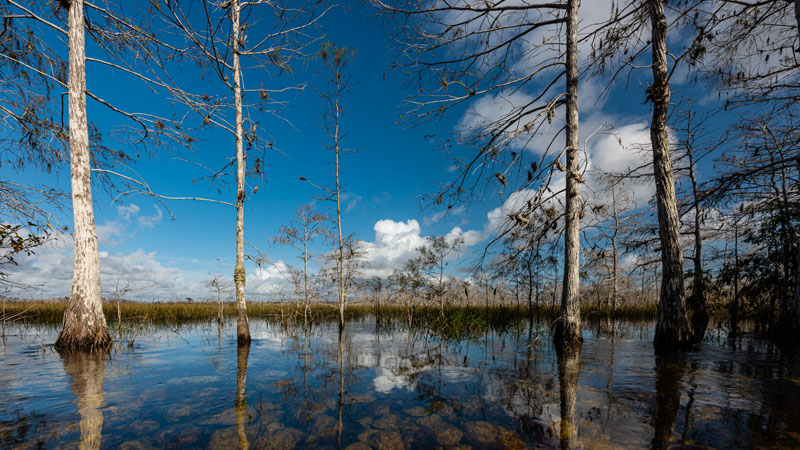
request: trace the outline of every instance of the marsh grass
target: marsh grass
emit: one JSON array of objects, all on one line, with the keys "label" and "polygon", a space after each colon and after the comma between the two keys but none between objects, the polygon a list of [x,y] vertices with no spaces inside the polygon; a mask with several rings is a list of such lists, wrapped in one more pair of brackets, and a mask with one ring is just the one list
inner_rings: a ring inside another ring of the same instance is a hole
[{"label": "marsh grass", "polygon": [[[558,309],[544,306],[529,313],[527,307],[501,306],[488,307],[468,306],[447,307],[443,317],[438,306],[417,306],[412,309],[413,326],[427,328],[450,337],[456,338],[485,333],[487,329],[509,329],[531,317],[538,321],[549,322],[558,313]],[[120,306],[123,324],[170,325],[217,321],[217,304],[209,302],[149,302],[121,301]],[[67,304],[66,299],[52,300],[8,300],[5,309],[5,317],[14,317],[17,322],[28,324],[60,325]],[[288,326],[302,325],[304,321],[302,305],[292,303],[252,302],[248,304],[248,315]],[[642,305],[620,305],[617,310],[617,318],[647,320],[656,318],[656,304]],[[338,320],[338,309],[334,303],[314,303],[311,308],[311,321],[316,323]],[[408,311],[403,305],[381,305],[378,315],[382,319],[407,321]],[[377,313],[374,304],[350,304],[347,310],[348,319],[358,319]],[[587,304],[581,309],[584,317],[610,317],[611,311],[607,308],[599,309],[594,305]],[[117,324],[116,302],[104,301],[104,312],[110,324]],[[234,320],[236,313],[235,302],[225,302],[222,307],[226,320]]]}]

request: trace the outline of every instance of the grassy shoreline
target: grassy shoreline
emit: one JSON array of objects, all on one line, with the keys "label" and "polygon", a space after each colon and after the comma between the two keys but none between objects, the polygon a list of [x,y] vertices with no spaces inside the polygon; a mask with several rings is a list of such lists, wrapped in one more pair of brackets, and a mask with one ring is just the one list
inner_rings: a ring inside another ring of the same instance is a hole
[{"label": "grassy shoreline", "polygon": [[[152,324],[175,324],[216,321],[218,312],[218,304],[208,302],[149,302],[121,301],[120,305],[122,322]],[[13,318],[15,323],[32,324],[60,325],[66,306],[66,300],[8,300],[5,304],[5,312],[0,317]],[[468,317],[472,319],[479,317],[491,323],[501,323],[528,319],[529,313],[527,306],[501,305],[497,306],[452,306],[447,308],[446,315],[453,319]],[[292,303],[252,302],[247,305],[250,318],[259,318],[280,322],[295,321],[303,317],[303,306]],[[655,304],[623,305],[618,308],[616,317],[620,319],[647,320],[655,319],[657,311]],[[315,303],[311,305],[312,318],[315,322],[338,321],[338,311],[334,303]],[[415,306],[413,310],[414,319],[429,323],[436,320],[440,313],[439,308],[432,306]],[[347,310],[348,317],[352,319],[375,314],[375,306],[371,304],[350,304]],[[408,312],[403,305],[381,305],[380,315],[399,319],[408,317]],[[587,304],[581,309],[584,318],[600,318],[611,317],[611,310],[607,308],[598,309],[596,305]],[[534,307],[530,314],[533,318],[545,319],[554,317],[559,311],[547,305],[539,308]],[[117,323],[116,302],[104,301],[103,309],[109,323]],[[236,306],[234,302],[225,302],[222,309],[226,320],[235,320]]]}]

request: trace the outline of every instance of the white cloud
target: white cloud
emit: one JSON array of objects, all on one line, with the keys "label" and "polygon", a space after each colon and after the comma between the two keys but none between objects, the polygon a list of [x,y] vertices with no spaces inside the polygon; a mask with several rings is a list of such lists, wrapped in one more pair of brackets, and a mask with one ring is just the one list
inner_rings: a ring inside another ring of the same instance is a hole
[{"label": "white cloud", "polygon": [[118,216],[125,220],[129,220],[133,217],[139,215],[140,209],[136,204],[132,204],[128,206],[122,205],[117,206],[117,210]]},{"label": "white cloud", "polygon": [[[109,294],[115,282],[133,287],[147,287],[129,295],[130,298],[154,299],[165,300],[203,295],[206,290],[202,286],[202,277],[176,268],[162,265],[155,251],[148,252],[140,249],[130,253],[99,252],[99,259],[101,275],[101,286],[105,296]],[[69,295],[73,276],[74,258],[74,241],[71,235],[59,234],[55,240],[38,249],[34,255],[24,255],[18,259],[19,266],[6,267],[11,282],[33,287],[33,289],[15,289],[11,295],[23,297],[56,297]]]},{"label": "white cloud", "polygon": [[289,278],[289,267],[284,261],[280,260],[271,265],[260,267],[256,269],[255,275],[248,278],[246,285],[246,291],[255,294],[263,294],[265,295],[277,293],[285,289],[290,285]]},{"label": "white cloud", "polygon": [[163,216],[163,212],[161,208],[155,207],[156,211],[156,214],[149,216],[138,216],[137,221],[140,227],[145,228],[152,228],[157,224],[161,223]]},{"label": "white cloud", "polygon": [[[422,234],[420,225],[417,220],[411,219],[405,222],[386,219],[377,222],[374,226],[375,238],[374,242],[363,242],[366,252],[366,264],[361,273],[366,277],[378,276],[383,277],[390,275],[393,269],[402,267],[407,261],[416,255],[417,249],[427,244],[427,240]],[[483,240],[483,233],[472,230],[464,231],[459,227],[455,227],[445,234],[449,241],[458,236],[463,236],[466,248]]]},{"label": "white cloud", "polygon": [[482,233],[476,230],[469,230],[465,232],[459,227],[454,227],[451,231],[446,234],[445,237],[448,242],[452,242],[458,238],[463,238],[463,245],[467,247],[474,245],[483,240],[484,237]]},{"label": "white cloud", "polygon": [[108,220],[101,224],[96,226],[96,230],[100,244],[106,246],[116,246],[123,240],[133,236],[136,230],[131,229],[134,219],[139,228],[149,229],[162,222],[163,216],[163,212],[161,208],[155,206],[156,213],[151,216],[140,215],[141,210],[139,206],[133,203],[129,205],[121,205],[117,206],[117,219],[112,220]]},{"label": "white cloud", "polygon": [[[612,134],[597,135],[588,145],[589,165],[587,169],[587,178],[588,188],[595,192],[597,200],[606,203],[611,201],[601,183],[599,177],[603,173],[625,173],[641,167],[651,162],[651,154],[646,150],[650,143],[649,124],[645,122],[635,122],[610,131]],[[641,207],[651,199],[655,191],[653,183],[637,184],[632,180],[626,180],[618,186],[622,189],[629,192],[633,209]]]},{"label": "white cloud", "polygon": [[96,225],[96,232],[100,245],[115,246],[120,242],[119,238],[127,237],[126,225],[123,221],[115,220],[107,221],[100,225]]},{"label": "white cloud", "polygon": [[342,199],[345,203],[345,212],[348,213],[357,207],[359,203],[363,200],[362,196],[355,194],[345,193],[342,195]]}]

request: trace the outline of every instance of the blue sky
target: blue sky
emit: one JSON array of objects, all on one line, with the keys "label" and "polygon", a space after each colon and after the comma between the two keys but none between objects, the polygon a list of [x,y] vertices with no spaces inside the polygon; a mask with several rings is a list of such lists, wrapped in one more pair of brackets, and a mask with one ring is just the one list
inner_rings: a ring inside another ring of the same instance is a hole
[{"label": "blue sky", "polygon": [[[438,149],[438,138],[453,138],[456,128],[477,113],[491,115],[526,92],[480,98],[440,120],[415,127],[401,123],[401,104],[413,93],[404,74],[391,69],[395,52],[386,25],[373,16],[374,11],[354,5],[333,8],[320,24],[320,32],[339,46],[356,48],[356,56],[346,70],[352,81],[344,100],[345,146],[358,152],[343,156],[343,228],[366,242],[372,252],[365,271],[370,275],[385,275],[409,258],[424,236],[463,232],[469,245],[464,258],[479,250],[516,202],[524,200],[525,193],[491,194],[442,218],[442,209],[424,208],[420,196],[437,192],[437,184],[451,179],[450,162]],[[116,279],[136,285],[158,285],[141,293],[142,298],[168,299],[209,295],[200,282],[216,272],[232,275],[235,250],[235,210],[229,206],[193,201],[167,201],[175,220],[154,199],[143,196],[116,200],[95,184],[95,212],[100,244],[104,290]],[[311,60],[295,65],[293,73],[281,81],[287,83],[308,83],[305,90],[281,96],[288,104],[281,113],[286,122],[270,116],[258,119],[280,149],[267,154],[266,184],[246,200],[245,239],[263,250],[279,268],[300,263],[295,250],[270,243],[281,225],[288,224],[298,206],[313,201],[318,209],[325,210],[333,205],[313,199],[321,193],[298,178],[303,176],[318,184],[333,184],[332,154],[325,146],[329,139],[322,129],[323,103],[317,90],[324,87],[319,62]],[[617,86],[608,97],[595,101],[605,82],[597,79],[581,83],[581,140],[604,123],[613,125],[616,135],[598,135],[588,145],[591,169],[618,170],[643,158],[631,149],[648,141],[649,109],[643,102],[642,88],[650,77],[648,70],[636,73],[627,89]],[[214,168],[235,153],[233,136],[214,130],[204,132],[192,152],[178,151],[141,158],[133,168],[157,193],[176,196],[193,195],[234,202],[235,191],[227,188],[218,193],[204,181],[191,182],[203,175],[202,169],[175,158],[190,158]],[[69,238],[65,236],[60,242],[20,260],[20,267],[12,269],[11,280],[39,286],[39,291],[15,292],[18,296],[68,296],[72,265]],[[125,104],[129,111],[169,106],[128,76],[91,65],[87,74],[89,89]],[[260,273],[248,264],[248,295],[261,300],[272,299],[283,281],[272,268]],[[55,184],[68,190],[68,166],[51,175],[27,172],[18,174],[3,166],[3,176],[29,183]],[[89,119],[108,128],[122,119],[90,100]],[[635,189],[636,204],[645,206],[652,192],[651,186]],[[607,14],[602,6],[588,4],[581,12],[585,15]],[[262,83],[257,74],[246,74],[245,83],[252,88]],[[69,208],[58,215],[61,224],[72,225]],[[321,244],[314,249],[317,255],[326,250]],[[231,175],[226,181],[236,186]]]}]

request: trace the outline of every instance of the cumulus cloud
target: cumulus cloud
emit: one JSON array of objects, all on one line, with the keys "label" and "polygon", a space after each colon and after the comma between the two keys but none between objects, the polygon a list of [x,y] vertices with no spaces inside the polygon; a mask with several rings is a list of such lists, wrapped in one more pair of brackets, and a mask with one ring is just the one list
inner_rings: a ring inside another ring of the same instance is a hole
[{"label": "cumulus cloud", "polygon": [[267,295],[276,293],[285,289],[290,285],[289,278],[289,267],[284,261],[280,260],[271,265],[260,267],[256,269],[255,277],[250,277],[247,281],[246,287],[247,291],[256,294],[260,294]]},{"label": "cumulus cloud", "polygon": [[460,227],[455,227],[445,235],[446,240],[451,243],[460,238],[463,240],[463,245],[467,247],[474,245],[483,240],[484,236],[480,231],[474,230],[463,231]]},{"label": "cumulus cloud", "polygon": [[[588,188],[598,195],[597,200],[603,203],[611,202],[609,195],[603,188],[600,175],[604,173],[625,173],[641,167],[651,162],[651,155],[644,150],[650,141],[649,124],[643,121],[638,121],[610,131],[611,134],[597,135],[588,146],[589,160],[587,170],[587,178]],[[655,192],[655,188],[652,183],[638,184],[631,180],[626,180],[618,186],[630,194],[631,208],[639,208],[648,202]]]},{"label": "cumulus cloud", "polygon": [[133,236],[137,228],[150,229],[161,223],[163,216],[163,212],[161,208],[155,206],[156,213],[150,216],[144,215],[140,215],[141,211],[140,207],[133,203],[129,205],[121,205],[117,206],[117,218],[112,220],[108,220],[96,226],[99,243],[106,246],[116,246],[122,241]]},{"label": "cumulus cloud", "polygon": [[[611,203],[610,194],[603,184],[602,175],[609,173],[623,173],[643,166],[649,163],[649,153],[643,150],[649,143],[649,123],[642,121],[633,122],[616,129],[607,129],[602,126],[603,120],[609,118],[596,113],[581,124],[582,144],[586,146],[586,156],[580,161],[586,168],[585,175],[586,183],[581,189],[581,195],[585,201],[591,197],[594,202],[604,204]],[[535,189],[523,189],[511,193],[501,205],[488,212],[483,235],[490,235],[500,232],[507,224],[509,215],[525,210],[527,201],[535,201],[538,194]],[[638,185],[633,181],[627,180],[617,186],[625,191],[626,207],[634,209],[644,206],[652,198],[655,188],[651,183]],[[562,207],[567,178],[563,172],[555,171],[542,198],[546,206]],[[597,129],[605,131],[592,135]]]},{"label": "cumulus cloud", "polygon": [[[131,295],[138,298],[164,300],[196,296],[205,292],[200,277],[193,277],[191,273],[176,268],[163,265],[158,259],[155,251],[149,252],[139,249],[129,253],[122,253],[103,251],[99,252],[99,259],[101,274],[101,285],[104,295],[108,295],[116,282],[133,287],[147,287]],[[46,298],[65,296],[70,294],[74,264],[74,241],[71,235],[61,233],[53,240],[37,250],[34,255],[24,255],[18,259],[18,265],[5,268],[10,282],[32,287],[29,289],[14,289],[10,295],[21,297],[42,297]]]},{"label": "cumulus cloud", "polygon": [[[402,267],[407,261],[416,255],[417,249],[427,244],[427,239],[423,236],[419,222],[413,218],[405,222],[387,219],[376,222],[374,226],[375,240],[371,242],[363,242],[366,253],[366,264],[362,272],[364,276],[369,277],[375,276],[384,277],[390,275],[393,269]],[[460,236],[464,239],[464,248],[476,244],[482,240],[484,236],[481,232],[473,230],[464,231],[459,227],[453,227],[445,236],[450,241]]]}]

